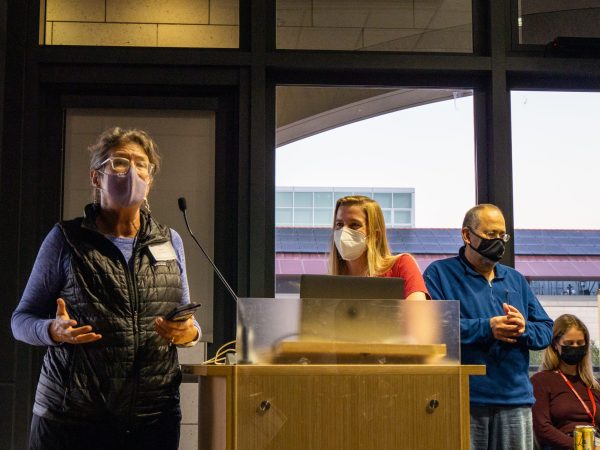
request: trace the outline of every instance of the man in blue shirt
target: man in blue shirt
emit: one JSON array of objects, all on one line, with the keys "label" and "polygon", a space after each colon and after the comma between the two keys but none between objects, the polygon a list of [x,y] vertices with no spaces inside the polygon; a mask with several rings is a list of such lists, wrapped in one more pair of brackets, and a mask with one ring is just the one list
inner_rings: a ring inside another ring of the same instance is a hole
[{"label": "man in blue shirt", "polygon": [[532,387],[528,377],[529,349],[542,349],[550,344],[552,335],[552,322],[529,287],[524,277],[512,268],[498,263],[504,253],[506,243],[510,237],[506,232],[505,220],[499,208],[490,204],[480,204],[469,210],[465,216],[461,233],[465,245],[459,251],[459,256],[434,262],[425,271],[424,276],[428,290],[434,300],[460,300],[461,363],[466,364],[486,364],[486,377],[472,377],[470,381],[471,415],[470,433],[471,439],[471,449],[528,450],[533,449],[533,440],[531,418],[531,406],[534,402]]}]

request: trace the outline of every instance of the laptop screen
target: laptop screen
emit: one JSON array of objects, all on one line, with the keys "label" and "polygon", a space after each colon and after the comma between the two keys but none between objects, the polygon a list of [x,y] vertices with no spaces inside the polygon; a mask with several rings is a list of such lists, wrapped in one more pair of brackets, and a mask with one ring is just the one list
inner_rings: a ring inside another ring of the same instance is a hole
[{"label": "laptop screen", "polygon": [[302,300],[300,328],[300,335],[302,339],[343,341],[348,342],[404,342],[401,308],[403,303],[404,281],[399,278],[389,278],[321,275],[303,275],[301,279],[300,296]]},{"label": "laptop screen", "polygon": [[404,298],[404,280],[400,278],[386,278],[374,277],[319,275],[311,275],[305,274],[301,276],[300,287],[300,298],[327,299],[393,299],[398,300]]}]

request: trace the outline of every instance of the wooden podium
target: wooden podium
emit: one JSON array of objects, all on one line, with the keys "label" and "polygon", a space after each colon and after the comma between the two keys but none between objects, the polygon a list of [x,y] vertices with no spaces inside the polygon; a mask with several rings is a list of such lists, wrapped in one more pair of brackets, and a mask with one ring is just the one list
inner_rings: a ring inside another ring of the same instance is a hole
[{"label": "wooden podium", "polygon": [[199,376],[200,388],[199,411],[199,449],[209,450],[398,450],[469,449],[469,375],[485,375],[485,366],[382,364],[283,365],[184,366],[184,373]]}]

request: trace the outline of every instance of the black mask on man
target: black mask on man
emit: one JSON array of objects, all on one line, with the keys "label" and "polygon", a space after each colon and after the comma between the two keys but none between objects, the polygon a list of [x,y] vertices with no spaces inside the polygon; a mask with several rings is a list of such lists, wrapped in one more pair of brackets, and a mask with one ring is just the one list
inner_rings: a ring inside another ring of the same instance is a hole
[{"label": "black mask on man", "polygon": [[492,239],[488,239],[482,238],[478,236],[480,239],[480,244],[476,249],[473,245],[469,243],[470,247],[482,256],[494,262],[500,261],[505,251],[506,246],[504,241],[500,238]]},{"label": "black mask on man", "polygon": [[571,365],[575,365],[582,361],[586,354],[586,346],[571,346],[561,345],[561,352],[559,356],[561,360],[567,364]]}]

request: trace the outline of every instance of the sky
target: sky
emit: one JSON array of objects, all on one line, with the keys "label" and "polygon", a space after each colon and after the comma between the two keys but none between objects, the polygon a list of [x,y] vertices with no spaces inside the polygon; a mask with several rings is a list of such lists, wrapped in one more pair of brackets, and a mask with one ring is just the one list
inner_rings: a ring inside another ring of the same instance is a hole
[{"label": "sky", "polygon": [[[281,187],[356,187],[415,188],[415,226],[427,228],[459,228],[465,212],[475,204],[475,171],[472,97],[462,97],[390,113],[333,129],[278,148],[276,156],[276,186]],[[552,229],[600,229],[600,210],[597,200],[600,181],[600,93],[527,92],[511,93],[513,162],[513,176],[515,228]]]},{"label": "sky", "polygon": [[511,95],[514,184],[515,220],[516,228],[567,229],[600,229],[600,206],[598,201],[600,182],[600,93],[564,92],[515,92]]}]

